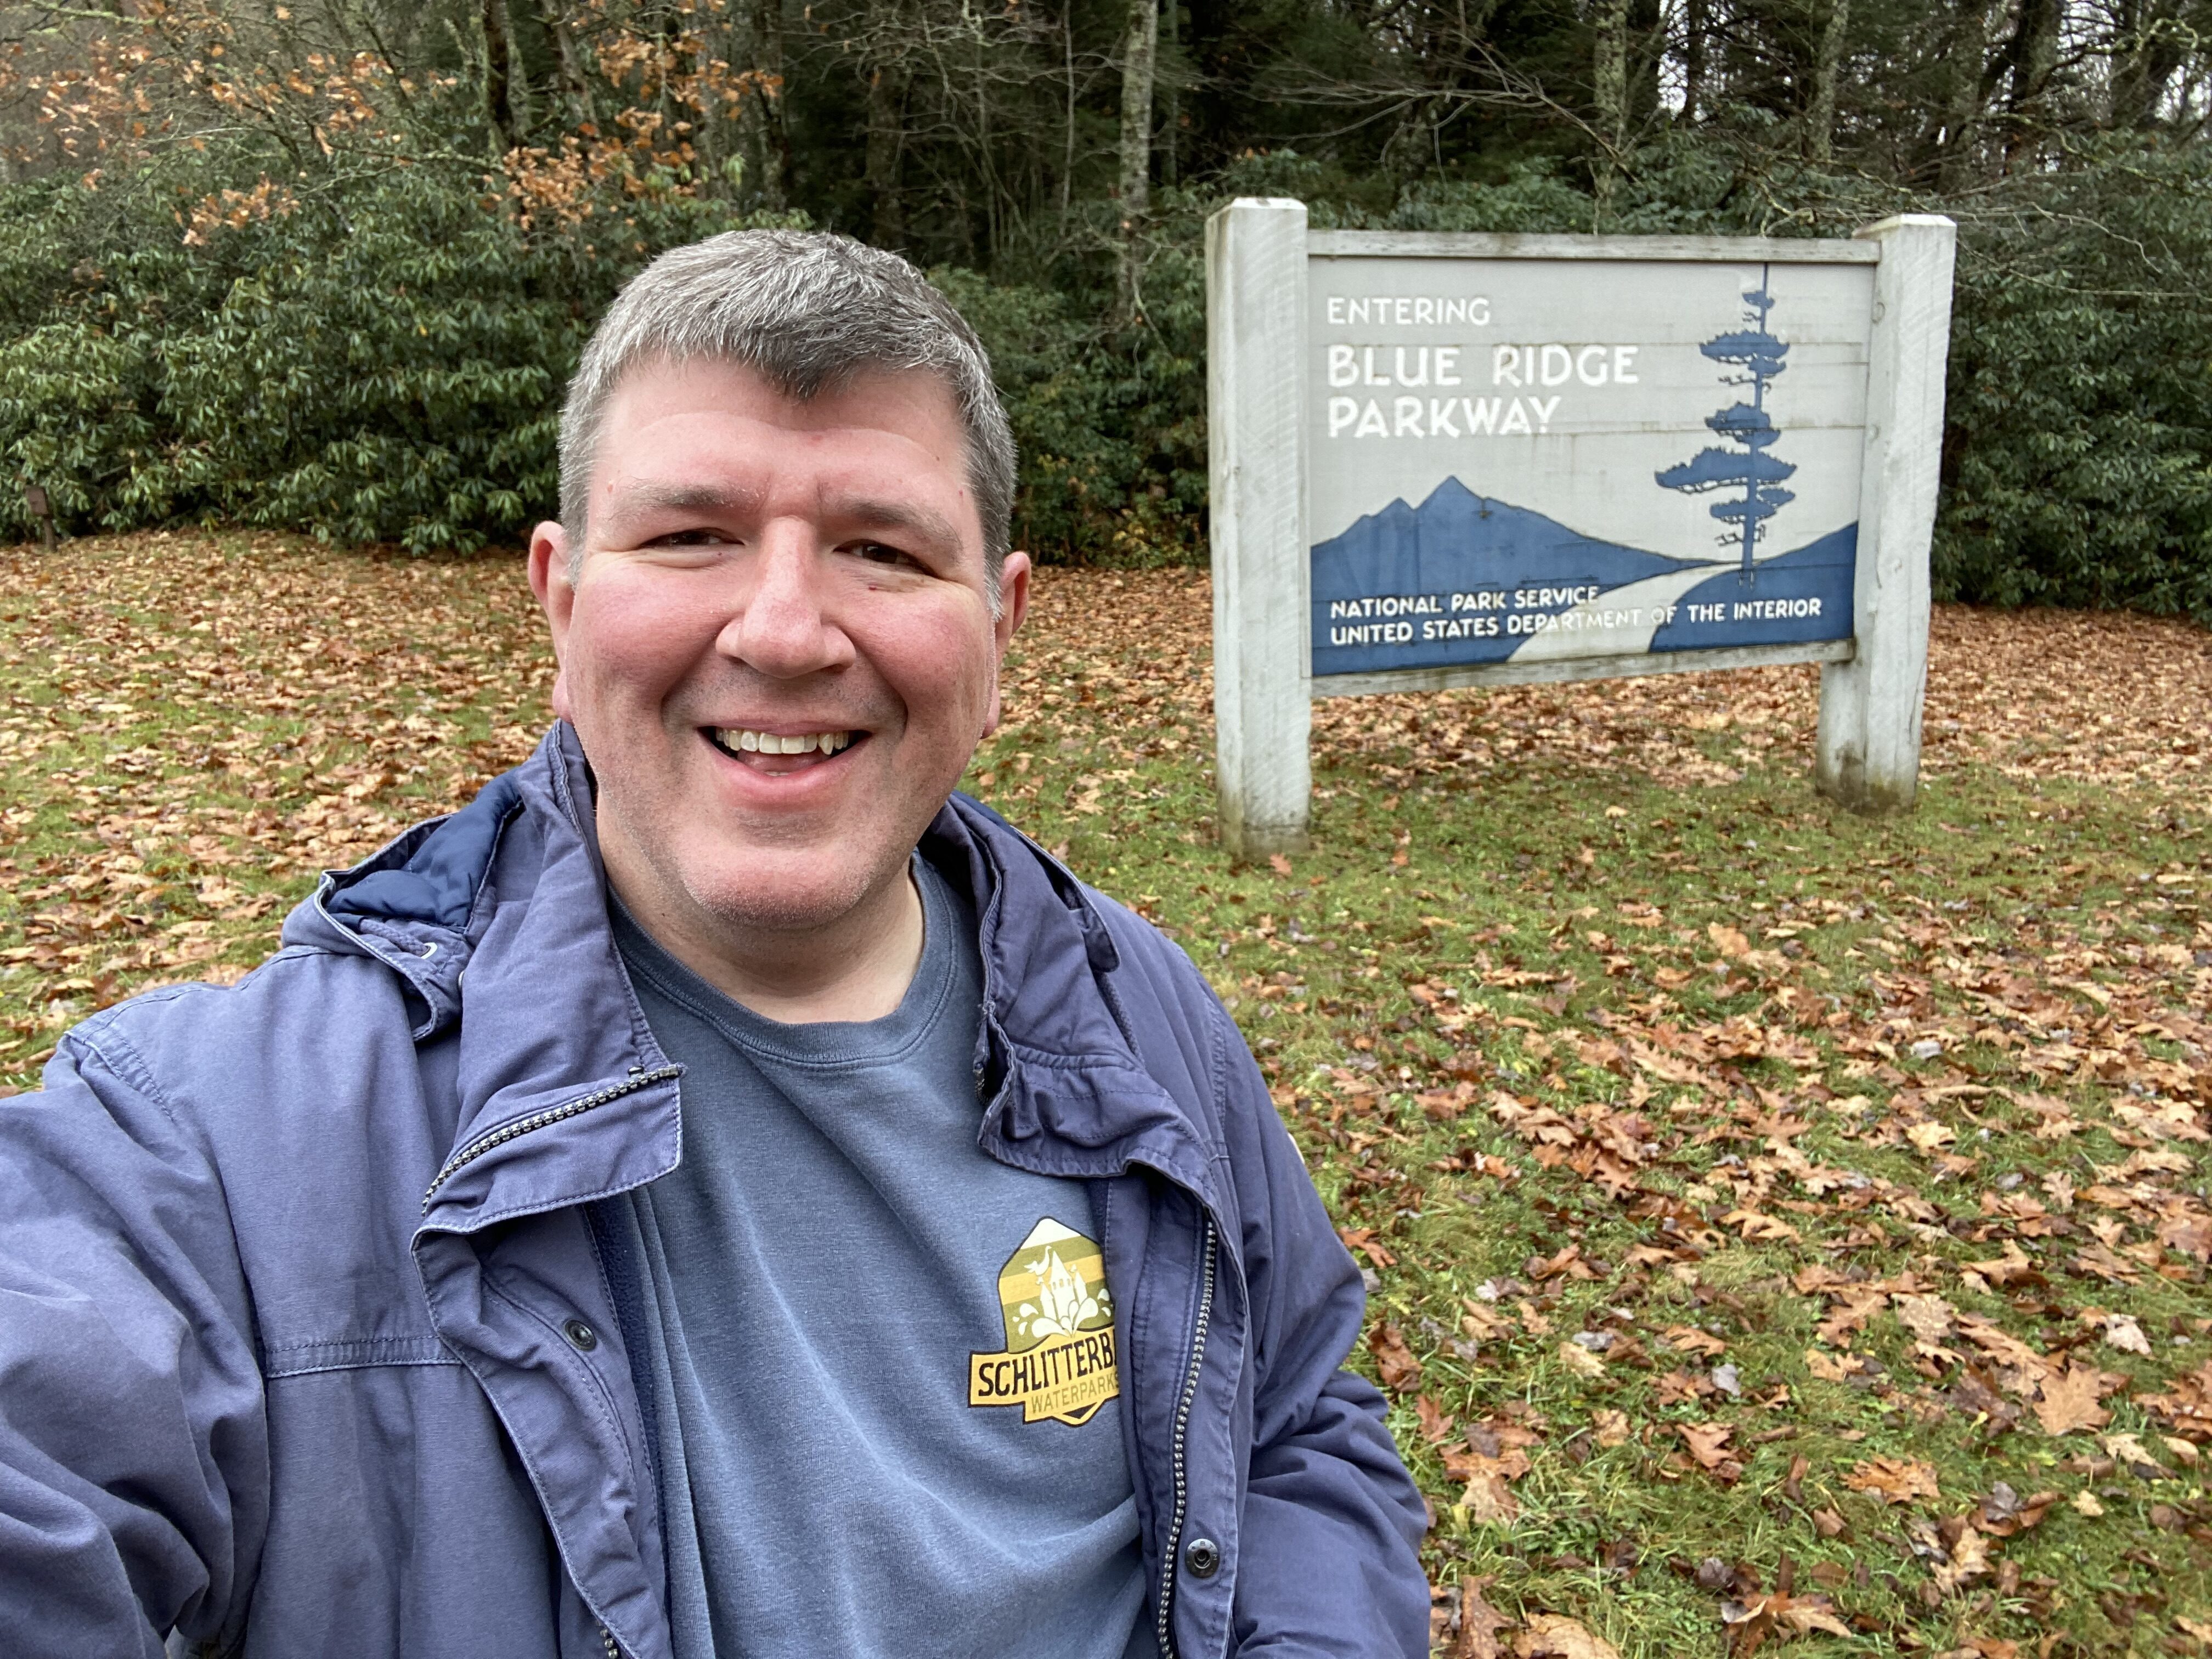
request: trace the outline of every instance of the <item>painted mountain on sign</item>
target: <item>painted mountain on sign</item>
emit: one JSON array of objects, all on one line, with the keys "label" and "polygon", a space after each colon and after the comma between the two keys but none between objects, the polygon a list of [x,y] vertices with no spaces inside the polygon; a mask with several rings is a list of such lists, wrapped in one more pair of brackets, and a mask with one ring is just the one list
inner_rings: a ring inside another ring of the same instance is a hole
[{"label": "painted mountain on sign", "polygon": [[1399,499],[1311,550],[1312,672],[1316,677],[1507,661],[1529,647],[1528,655],[1601,655],[1792,643],[1850,636],[1857,526],[1844,526],[1788,553],[1755,558],[1747,570],[1737,560],[1679,559],[1583,535],[1541,514],[1475,494],[1455,478],[1444,480],[1417,508]]},{"label": "painted mountain on sign", "polygon": [[[1539,513],[1476,495],[1455,478],[1446,478],[1417,508],[1399,499],[1311,550],[1314,675],[1505,660],[1529,636],[1506,629],[1506,617],[1566,611],[1593,587],[1601,592],[1709,563],[1680,560],[1588,537]],[[1452,609],[1453,595],[1499,596],[1492,605]],[[1548,588],[1534,603],[1513,605],[1515,595]],[[1434,605],[1434,610],[1407,609],[1392,600]]]}]

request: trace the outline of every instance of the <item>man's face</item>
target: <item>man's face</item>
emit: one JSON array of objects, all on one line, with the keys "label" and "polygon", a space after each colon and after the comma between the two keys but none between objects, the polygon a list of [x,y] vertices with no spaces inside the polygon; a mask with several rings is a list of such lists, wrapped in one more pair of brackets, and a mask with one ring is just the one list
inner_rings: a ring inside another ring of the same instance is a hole
[{"label": "man's face", "polygon": [[874,372],[805,404],[785,398],[748,369],[725,363],[644,364],[625,376],[605,411],[581,560],[572,586],[562,526],[541,525],[532,544],[531,580],[549,616],[559,667],[553,706],[575,726],[599,784],[599,831],[610,872],[630,903],[707,941],[737,929],[803,934],[863,914],[902,881],[908,855],[999,716],[998,665],[1027,604],[1028,559],[1010,555],[994,621],[962,426],[950,390],[933,375]]}]

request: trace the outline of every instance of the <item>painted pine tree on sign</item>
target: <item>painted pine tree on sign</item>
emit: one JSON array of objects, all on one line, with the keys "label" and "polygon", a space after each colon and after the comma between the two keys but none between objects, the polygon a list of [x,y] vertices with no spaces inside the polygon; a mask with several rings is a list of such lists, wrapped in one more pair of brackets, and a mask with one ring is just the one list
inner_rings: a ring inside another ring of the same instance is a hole
[{"label": "painted pine tree on sign", "polygon": [[1723,544],[1735,540],[1741,546],[1740,580],[1747,585],[1755,582],[1754,554],[1769,518],[1796,497],[1780,484],[1796,472],[1796,466],[1769,453],[1780,434],[1765,405],[1767,382],[1784,371],[1790,347],[1767,330],[1772,304],[1768,269],[1763,268],[1759,289],[1746,295],[1747,321],[1755,326],[1719,335],[1699,348],[1707,358],[1741,368],[1744,373],[1723,376],[1724,384],[1753,387],[1750,403],[1737,402],[1708,417],[1707,427],[1740,448],[1706,447],[1688,461],[1656,473],[1661,486],[1693,494],[1741,489],[1742,496],[1717,501],[1709,510],[1712,517],[1736,527],[1718,538]]}]

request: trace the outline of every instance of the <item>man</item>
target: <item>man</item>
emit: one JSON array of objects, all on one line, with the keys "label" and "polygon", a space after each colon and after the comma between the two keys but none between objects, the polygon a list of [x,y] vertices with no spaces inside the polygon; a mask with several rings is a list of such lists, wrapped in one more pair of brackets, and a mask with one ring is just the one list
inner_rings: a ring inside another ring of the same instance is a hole
[{"label": "man", "polygon": [[625,289],[584,356],[563,416],[562,520],[537,530],[529,563],[559,659],[555,726],[533,760],[319,889],[287,923],[284,950],[235,988],[167,989],[94,1017],[59,1046],[42,1092],[0,1102],[0,1652],[44,1655],[561,1656],[1410,1655],[1425,1650],[1427,1595],[1413,1552],[1423,1516],[1368,1386],[1339,1368],[1361,1322],[1361,1289],[1235,1030],[1187,959],[952,787],[998,715],[997,666],[1027,603],[1029,562],[1006,548],[1013,453],[979,344],[950,306],[902,261],[832,236],[741,232],[667,254]]}]

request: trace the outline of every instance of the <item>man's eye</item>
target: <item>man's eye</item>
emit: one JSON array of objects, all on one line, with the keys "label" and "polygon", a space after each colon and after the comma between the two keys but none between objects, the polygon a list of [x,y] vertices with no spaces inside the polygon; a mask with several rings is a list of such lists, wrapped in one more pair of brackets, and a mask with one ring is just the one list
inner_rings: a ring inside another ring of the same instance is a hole
[{"label": "man's eye", "polygon": [[920,570],[926,568],[916,558],[902,550],[881,544],[865,542],[853,544],[851,550],[862,559],[870,562]]},{"label": "man's eye", "polygon": [[674,532],[653,538],[646,544],[662,546],[710,546],[734,544],[733,539],[717,530],[702,527]]}]

